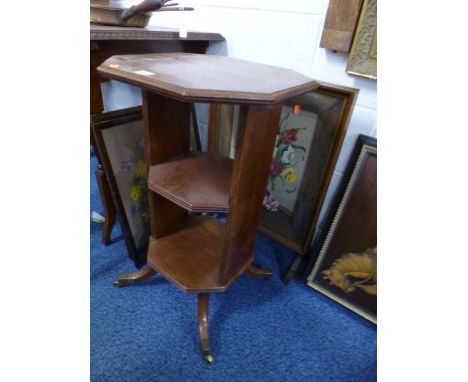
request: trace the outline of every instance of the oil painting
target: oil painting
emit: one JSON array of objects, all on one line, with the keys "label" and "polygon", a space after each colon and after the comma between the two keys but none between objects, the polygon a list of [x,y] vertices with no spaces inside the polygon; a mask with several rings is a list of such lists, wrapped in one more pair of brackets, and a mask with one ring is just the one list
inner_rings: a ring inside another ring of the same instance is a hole
[{"label": "oil painting", "polygon": [[348,167],[347,172],[330,213],[323,235],[313,250],[315,260],[307,281],[308,285],[370,321],[376,323],[377,319],[377,154],[376,139],[360,135],[353,156]]}]

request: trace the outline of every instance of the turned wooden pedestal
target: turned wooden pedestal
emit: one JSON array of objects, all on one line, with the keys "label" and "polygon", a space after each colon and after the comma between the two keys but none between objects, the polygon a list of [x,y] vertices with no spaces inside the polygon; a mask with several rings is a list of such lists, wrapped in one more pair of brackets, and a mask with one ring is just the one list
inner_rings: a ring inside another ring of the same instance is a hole
[{"label": "turned wooden pedestal", "polygon": [[[269,277],[271,272],[252,267],[253,249],[283,100],[317,89],[318,83],[293,71],[225,57],[178,53],[160,54],[115,56],[105,61],[97,70],[103,76],[132,84],[143,88],[143,108],[145,131],[146,160],[149,171],[148,180],[151,235],[147,259],[148,268],[132,274],[120,276],[114,285],[121,286],[147,279],[158,273],[185,292],[198,294],[198,316],[202,351],[208,363],[213,361],[208,342],[208,293],[225,291],[242,274],[258,277]],[[241,105],[235,160],[214,153],[194,153],[189,150],[191,102],[236,103]],[[208,214],[214,212],[227,213],[227,222],[223,223]]]}]

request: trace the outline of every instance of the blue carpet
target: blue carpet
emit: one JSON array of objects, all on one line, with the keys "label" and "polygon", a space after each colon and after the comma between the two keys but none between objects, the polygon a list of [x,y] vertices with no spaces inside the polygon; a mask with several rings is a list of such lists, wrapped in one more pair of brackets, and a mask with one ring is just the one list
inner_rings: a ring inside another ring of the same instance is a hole
[{"label": "blue carpet", "polygon": [[[91,222],[91,382],[200,381],[318,381],[363,382],[376,380],[376,327],[298,281],[285,285],[280,278],[293,258],[291,252],[262,235],[258,236],[255,248],[255,264],[274,270],[274,277],[269,280],[260,280],[241,276],[227,292],[210,296],[209,327],[214,362],[211,366],[204,362],[199,349],[196,295],[184,293],[159,276],[141,284],[122,288],[113,288],[112,283],[120,273],[133,272],[135,268],[128,258],[119,225],[114,228],[112,244],[106,247],[101,242],[102,225]],[[103,213],[94,174],[97,159],[91,154],[91,210]]]}]

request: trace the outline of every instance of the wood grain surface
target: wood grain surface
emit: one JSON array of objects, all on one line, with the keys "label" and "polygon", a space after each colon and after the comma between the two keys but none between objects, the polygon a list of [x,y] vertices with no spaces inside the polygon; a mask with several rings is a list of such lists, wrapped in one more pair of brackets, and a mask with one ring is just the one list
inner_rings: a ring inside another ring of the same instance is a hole
[{"label": "wood grain surface", "polygon": [[288,98],[314,90],[319,86],[318,82],[292,70],[262,64],[254,63],[229,57],[184,53],[162,53],[158,54],[130,55],[114,56],[108,59],[98,68],[98,72],[104,77],[114,79],[141,87],[151,91],[183,101],[272,104],[280,102]]},{"label": "wood grain surface", "polygon": [[[148,253],[148,264],[170,281],[185,292],[193,293],[216,292],[224,292],[240,273],[238,272],[222,282],[218,278],[218,273],[220,268],[226,225],[214,218],[189,215],[187,220],[183,222],[173,234],[151,241]],[[240,271],[244,271],[251,262],[247,262]]]},{"label": "wood grain surface", "polygon": [[229,279],[253,259],[253,248],[260,217],[264,193],[267,183],[273,149],[282,106],[278,105],[245,105],[241,107],[235,157],[230,194],[231,212],[228,218],[228,224],[224,246],[224,256],[220,271],[219,278],[221,283]]},{"label": "wood grain surface", "polygon": [[229,212],[229,194],[232,171],[232,160],[219,154],[213,153],[191,152],[151,167],[149,172],[148,183],[149,189],[163,196],[191,212],[217,212],[224,213]]},{"label": "wood grain surface", "polygon": [[[145,145],[145,159],[148,170],[152,166],[161,163],[178,155],[183,154],[189,151],[190,137],[190,125],[191,111],[190,104],[176,101],[158,95],[154,93],[142,91],[143,103],[142,107],[144,119]],[[165,198],[153,192],[149,192],[148,196],[150,216],[151,237],[155,239],[172,233],[176,228],[187,217],[187,211]]]}]

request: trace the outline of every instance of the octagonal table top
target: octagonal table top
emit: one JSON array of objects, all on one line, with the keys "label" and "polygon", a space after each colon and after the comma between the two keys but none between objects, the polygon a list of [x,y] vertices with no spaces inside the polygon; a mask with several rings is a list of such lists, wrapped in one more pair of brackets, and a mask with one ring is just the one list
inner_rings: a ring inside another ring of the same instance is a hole
[{"label": "octagonal table top", "polygon": [[124,55],[114,56],[108,59],[98,67],[98,72],[104,77],[128,83],[181,101],[200,102],[274,104],[319,88],[318,82],[293,70],[251,62],[230,57],[187,53],[156,53],[154,54]]}]

